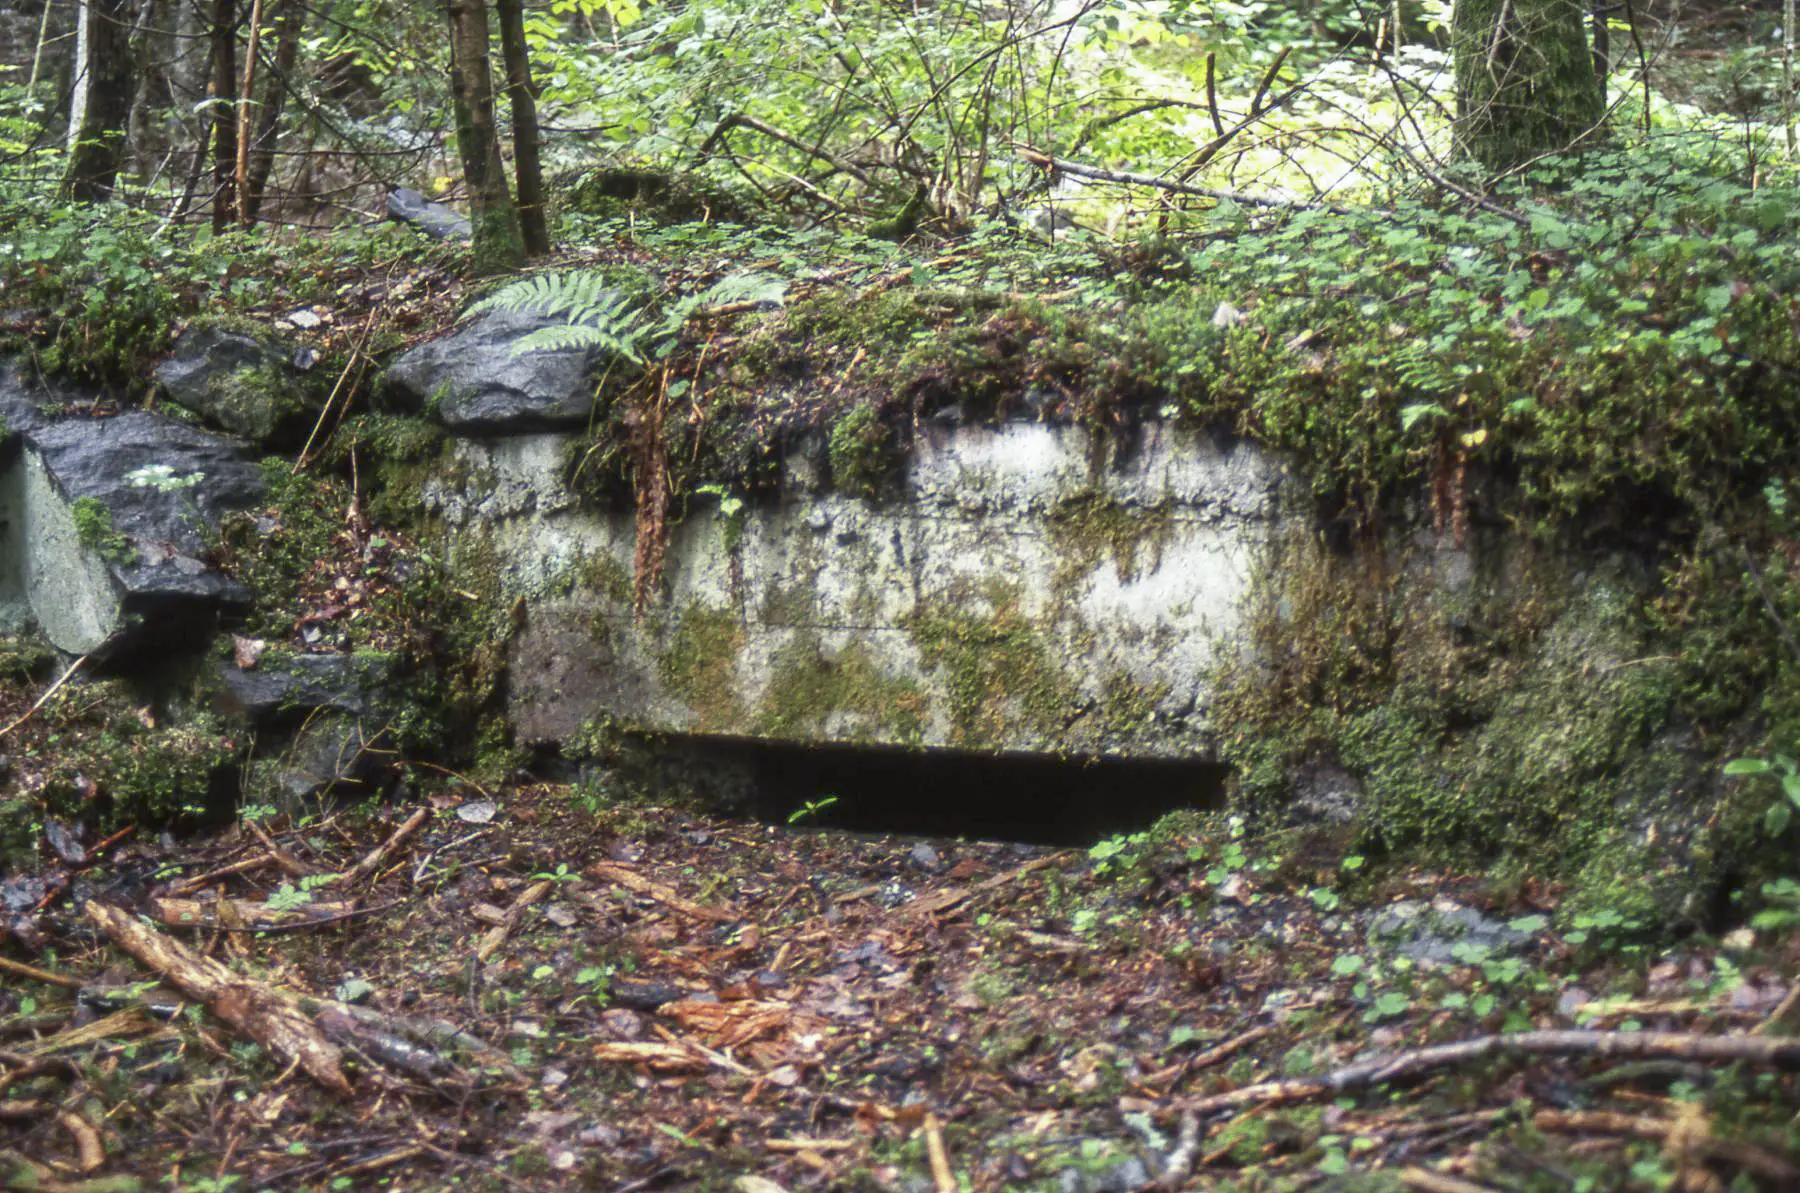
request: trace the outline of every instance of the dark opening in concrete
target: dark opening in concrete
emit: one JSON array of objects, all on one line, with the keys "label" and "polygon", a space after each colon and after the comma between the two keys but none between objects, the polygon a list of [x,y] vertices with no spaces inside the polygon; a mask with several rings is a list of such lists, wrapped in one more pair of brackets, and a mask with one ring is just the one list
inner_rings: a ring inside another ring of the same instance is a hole
[{"label": "dark opening in concrete", "polygon": [[1181,808],[1214,806],[1220,799],[1228,767],[1204,762],[1081,759],[735,742],[713,745],[740,755],[752,779],[752,809],[759,818],[783,824],[797,811],[835,797],[835,802],[802,817],[799,824],[869,831],[1085,846],[1111,835],[1144,829],[1165,813]]}]

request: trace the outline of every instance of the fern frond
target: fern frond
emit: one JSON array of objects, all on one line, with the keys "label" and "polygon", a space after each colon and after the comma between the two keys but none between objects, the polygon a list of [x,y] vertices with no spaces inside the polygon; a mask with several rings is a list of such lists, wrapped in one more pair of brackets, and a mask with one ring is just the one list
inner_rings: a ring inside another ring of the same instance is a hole
[{"label": "fern frond", "polygon": [[588,312],[620,305],[625,301],[600,272],[572,270],[567,272],[538,274],[507,286],[472,305],[465,314],[470,316],[492,312],[525,313],[553,317],[561,315],[573,322],[589,321],[574,317],[579,312]]}]

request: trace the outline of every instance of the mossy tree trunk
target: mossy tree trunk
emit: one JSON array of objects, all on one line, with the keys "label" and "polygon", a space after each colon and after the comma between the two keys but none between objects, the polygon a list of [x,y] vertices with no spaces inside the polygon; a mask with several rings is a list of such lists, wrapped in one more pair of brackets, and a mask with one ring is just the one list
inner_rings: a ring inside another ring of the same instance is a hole
[{"label": "mossy tree trunk", "polygon": [[130,40],[133,24],[130,0],[86,0],[79,8],[78,40],[68,139],[68,158],[62,186],[67,197],[82,202],[99,202],[111,197],[123,159],[133,86]]},{"label": "mossy tree trunk", "polygon": [[490,63],[490,38],[486,0],[444,0],[451,39],[451,63],[450,76],[459,154],[469,197],[474,263],[480,273],[497,273],[520,267],[525,257],[521,226],[506,180],[496,128],[494,94]]},{"label": "mossy tree trunk", "polygon": [[1566,149],[1601,122],[1604,110],[1603,80],[1596,73],[1580,0],[1456,0],[1452,28],[1460,146],[1491,172],[1505,171],[1544,154]]}]

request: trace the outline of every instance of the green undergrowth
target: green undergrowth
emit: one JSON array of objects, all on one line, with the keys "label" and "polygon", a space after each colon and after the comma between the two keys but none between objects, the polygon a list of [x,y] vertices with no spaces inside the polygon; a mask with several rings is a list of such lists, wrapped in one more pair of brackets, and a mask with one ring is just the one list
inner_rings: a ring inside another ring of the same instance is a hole
[{"label": "green undergrowth", "polygon": [[411,233],[390,225],[301,236],[263,230],[218,236],[118,205],[79,206],[54,200],[41,183],[0,179],[0,286],[4,286],[7,318],[0,321],[0,354],[25,353],[42,372],[136,394],[147,390],[150,367],[172,344],[180,324],[188,318],[276,308],[283,311],[317,301],[331,302],[339,285],[375,266],[430,260],[435,252]]}]

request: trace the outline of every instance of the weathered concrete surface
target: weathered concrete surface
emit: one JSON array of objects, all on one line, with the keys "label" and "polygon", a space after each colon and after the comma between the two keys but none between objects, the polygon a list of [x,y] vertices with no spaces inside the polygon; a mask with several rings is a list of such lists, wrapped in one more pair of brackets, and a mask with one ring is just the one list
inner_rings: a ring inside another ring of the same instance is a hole
[{"label": "weathered concrete surface", "polygon": [[1233,636],[1247,610],[1253,560],[1278,520],[1281,470],[1261,451],[1153,424],[1126,458],[1096,470],[1089,434],[1074,427],[1015,424],[934,430],[914,444],[901,496],[878,504],[822,490],[803,456],[791,459],[781,498],[747,505],[740,527],[710,508],[692,513],[671,532],[662,593],[640,623],[629,601],[634,538],[632,513],[584,510],[563,483],[572,443],[556,433],[459,442],[463,481],[427,489],[462,568],[498,580],[503,599],[524,598],[522,625],[511,646],[509,707],[517,735],[526,742],[567,742],[594,721],[650,730],[780,739],[1064,753],[1203,757],[1211,753],[1205,676],[1218,651],[1238,649]]}]

